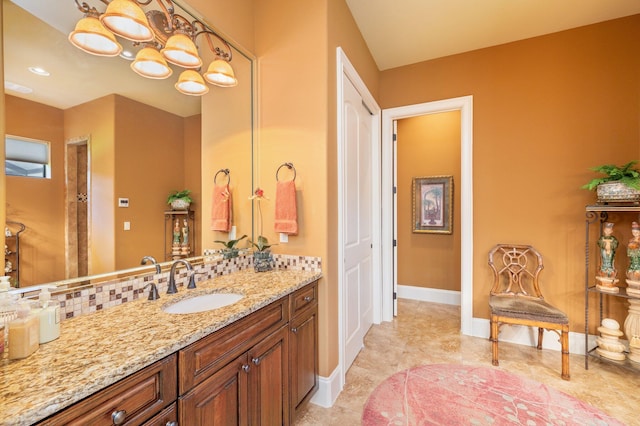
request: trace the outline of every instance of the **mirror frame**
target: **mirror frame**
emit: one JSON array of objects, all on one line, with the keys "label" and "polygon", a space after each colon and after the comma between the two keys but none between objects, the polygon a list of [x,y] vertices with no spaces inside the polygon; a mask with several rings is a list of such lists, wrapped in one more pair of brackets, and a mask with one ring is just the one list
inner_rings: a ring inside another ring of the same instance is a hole
[{"label": "mirror frame", "polygon": [[[181,1],[172,0],[174,4],[192,17],[199,20],[216,33],[228,43],[230,47],[249,61],[250,67],[250,162],[251,177],[250,182],[252,193],[255,186],[256,167],[255,163],[256,153],[256,121],[257,67],[255,55],[237,43],[233,38],[222,32],[208,22],[206,18],[197,12],[189,5]],[[147,276],[154,273],[154,265],[149,264],[136,267],[110,272],[60,280],[52,282],[33,285],[14,289],[18,293],[27,293],[31,291],[36,291],[46,285],[58,287],[59,291],[78,290],[95,286],[100,283],[117,279],[131,279],[142,276]],[[4,52],[3,48],[4,38],[0,30],[0,75],[4,81]],[[6,190],[0,196],[0,219],[6,222]],[[200,255],[186,258],[194,267],[205,263],[207,256]],[[253,241],[255,231],[255,205],[251,202],[251,230],[250,236]],[[169,270],[174,261],[158,262],[163,274]],[[6,117],[4,113],[0,118],[0,132],[6,136]],[[0,143],[0,158],[4,164],[5,158],[5,138]],[[0,178],[0,187],[6,188],[6,177],[4,172]],[[0,105],[5,112],[5,92],[3,91]],[[0,2],[0,20],[3,19],[3,6]],[[0,238],[3,244],[6,240],[3,232]],[[202,249],[206,250],[203,244]]]}]

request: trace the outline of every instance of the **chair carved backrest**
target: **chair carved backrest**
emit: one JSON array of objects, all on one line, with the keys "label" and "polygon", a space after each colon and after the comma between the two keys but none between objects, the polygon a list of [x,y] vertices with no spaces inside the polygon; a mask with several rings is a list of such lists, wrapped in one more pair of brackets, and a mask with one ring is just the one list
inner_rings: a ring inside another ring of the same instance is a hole
[{"label": "chair carved backrest", "polygon": [[507,296],[544,299],[539,287],[538,277],[543,267],[543,262],[541,254],[531,246],[527,245],[517,245],[497,244],[489,253],[489,264],[493,272],[494,280],[490,295]]}]

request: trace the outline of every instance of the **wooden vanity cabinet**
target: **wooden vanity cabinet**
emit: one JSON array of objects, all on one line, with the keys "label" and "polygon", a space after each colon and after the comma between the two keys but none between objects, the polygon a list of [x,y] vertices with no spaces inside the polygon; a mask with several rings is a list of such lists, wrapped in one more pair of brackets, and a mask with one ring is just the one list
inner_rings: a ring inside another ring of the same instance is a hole
[{"label": "wooden vanity cabinet", "polygon": [[317,281],[209,335],[171,355],[118,382],[39,423],[39,425],[111,425],[115,424],[157,426],[221,425],[288,425],[292,423],[298,410],[318,387],[318,332]]},{"label": "wooden vanity cabinet", "polygon": [[[83,425],[139,425],[144,424],[175,401],[177,397],[177,365],[176,360],[177,356],[173,354],[104,389],[39,423],[39,425]],[[164,423],[146,423],[149,424],[168,424]]]},{"label": "wooden vanity cabinet", "polygon": [[317,282],[296,291],[290,297],[290,309],[292,317],[289,324],[290,336],[289,342],[290,350],[290,398],[291,420],[295,419],[297,412],[319,387],[318,377],[318,307]]},{"label": "wooden vanity cabinet", "polygon": [[288,298],[284,298],[179,351],[180,385],[180,397],[178,401],[180,425],[245,424],[289,425],[288,384],[288,363],[289,359],[287,326],[288,320]]}]

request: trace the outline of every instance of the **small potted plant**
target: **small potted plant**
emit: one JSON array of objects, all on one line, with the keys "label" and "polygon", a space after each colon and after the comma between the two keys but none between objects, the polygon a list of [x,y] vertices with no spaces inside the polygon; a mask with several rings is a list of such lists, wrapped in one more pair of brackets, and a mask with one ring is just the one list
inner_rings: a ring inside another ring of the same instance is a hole
[{"label": "small potted plant", "polygon": [[249,241],[255,248],[253,255],[254,259],[254,270],[257,272],[263,272],[271,270],[273,267],[273,259],[269,248],[276,244],[269,244],[268,239],[263,236],[259,236],[257,241]]},{"label": "small potted plant", "polygon": [[222,251],[224,259],[230,259],[238,256],[239,249],[236,246],[240,241],[247,237],[247,235],[244,235],[239,238],[227,241],[216,240],[214,242],[222,244],[225,248]]},{"label": "small potted plant", "polygon": [[607,164],[591,168],[591,170],[605,175],[593,179],[588,183],[582,186],[583,189],[592,190],[596,190],[598,202],[604,203],[611,202],[638,202],[640,199],[640,170],[634,167],[637,161],[631,161],[621,166]]},{"label": "small potted plant", "polygon": [[191,191],[187,189],[180,191],[175,191],[169,195],[167,199],[167,203],[171,206],[173,210],[188,210],[190,205],[193,201],[189,194]]}]

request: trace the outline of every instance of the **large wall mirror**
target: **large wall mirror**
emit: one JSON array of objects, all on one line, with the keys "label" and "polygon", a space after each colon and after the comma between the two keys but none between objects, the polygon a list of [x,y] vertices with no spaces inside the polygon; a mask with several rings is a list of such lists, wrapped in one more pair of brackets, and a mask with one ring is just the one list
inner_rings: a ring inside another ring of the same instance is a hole
[{"label": "large wall mirror", "polygon": [[[252,56],[231,42],[232,65],[239,83],[234,87],[209,86],[209,92],[202,96],[186,96],[173,87],[183,69],[172,64],[173,74],[165,80],[146,79],[133,72],[128,58],[92,56],[73,46],[67,37],[83,14],[74,0],[3,0],[3,23],[6,136],[47,143],[50,148],[50,179],[6,176],[6,220],[25,224],[25,229],[20,235],[20,283],[15,283],[22,287],[108,273],[138,267],[143,256],[153,256],[160,262],[172,260],[166,239],[172,228],[165,212],[171,208],[165,203],[171,191],[191,189],[195,219],[191,231],[196,245],[191,256],[200,256],[206,248],[215,248],[213,241],[227,237],[209,230],[212,192],[216,171],[229,168],[234,193],[234,224],[239,235],[252,233],[252,207],[248,197],[252,192],[253,112],[254,72]],[[205,68],[216,56],[204,38],[195,38]],[[195,19],[186,3],[174,2],[175,12],[191,20]],[[107,5],[99,0],[84,0],[103,13]],[[145,47],[118,39],[127,51]],[[33,73],[38,67],[47,70],[48,76]],[[159,9],[153,0],[145,9]]]}]

